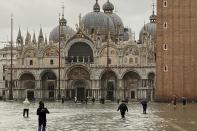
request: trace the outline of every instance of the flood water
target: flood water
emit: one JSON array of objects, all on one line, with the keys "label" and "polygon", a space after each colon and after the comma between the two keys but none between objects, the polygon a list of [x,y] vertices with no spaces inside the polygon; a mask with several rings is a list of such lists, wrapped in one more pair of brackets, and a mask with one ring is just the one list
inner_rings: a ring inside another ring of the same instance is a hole
[{"label": "flood water", "polygon": [[[121,119],[120,113],[117,111],[118,105],[115,103],[107,103],[103,105],[98,103],[92,104],[93,103],[84,104],[78,103],[76,104],[72,102],[65,102],[63,105],[59,102],[46,102],[45,105],[51,113],[47,115],[47,131],[197,131],[197,104],[188,104],[185,110],[180,103],[175,110],[172,105],[164,103],[148,103],[148,109],[147,114],[142,114],[142,108],[140,104],[136,102],[132,103],[128,103],[129,112],[125,114],[126,116],[125,120]],[[0,102],[0,131],[37,131],[37,122],[38,118],[36,112],[38,106],[38,102],[30,104],[30,118],[23,118],[22,114],[23,108],[22,102]]]}]

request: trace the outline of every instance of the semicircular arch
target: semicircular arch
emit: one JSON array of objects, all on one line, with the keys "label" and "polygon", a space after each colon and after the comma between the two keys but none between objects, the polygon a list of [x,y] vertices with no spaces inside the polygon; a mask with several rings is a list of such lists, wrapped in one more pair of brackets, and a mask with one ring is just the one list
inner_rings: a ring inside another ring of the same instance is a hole
[{"label": "semicircular arch", "polygon": [[28,47],[24,49],[22,53],[22,58],[32,58],[37,57],[37,53],[36,48],[32,47]]},{"label": "semicircular arch", "polygon": [[42,52],[43,53],[41,53],[43,57],[57,57],[59,52],[57,47],[53,45],[50,45],[46,47]]}]

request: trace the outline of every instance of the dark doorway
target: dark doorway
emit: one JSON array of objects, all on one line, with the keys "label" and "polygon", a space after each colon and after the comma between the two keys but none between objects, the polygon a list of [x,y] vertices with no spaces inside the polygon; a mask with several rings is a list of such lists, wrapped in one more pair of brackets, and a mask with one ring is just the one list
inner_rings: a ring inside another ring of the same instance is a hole
[{"label": "dark doorway", "polygon": [[131,99],[135,99],[135,91],[131,91]]},{"label": "dark doorway", "polygon": [[80,100],[84,100],[85,98],[85,88],[81,87],[77,88],[77,99]]},{"label": "dark doorway", "polygon": [[27,96],[28,100],[34,100],[34,91],[27,91]]},{"label": "dark doorway", "polygon": [[114,97],[114,83],[112,82],[108,82],[107,91],[107,99],[110,100],[114,100],[113,95]]}]

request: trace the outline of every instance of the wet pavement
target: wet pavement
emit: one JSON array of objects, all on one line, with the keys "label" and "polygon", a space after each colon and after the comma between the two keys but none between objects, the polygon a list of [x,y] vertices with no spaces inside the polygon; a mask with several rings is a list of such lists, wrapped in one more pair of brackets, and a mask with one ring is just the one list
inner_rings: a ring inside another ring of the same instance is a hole
[{"label": "wet pavement", "polygon": [[[168,104],[160,103],[149,103],[148,108],[148,114],[142,114],[142,108],[140,104],[136,102],[128,104],[129,111],[126,115],[126,120],[121,119],[120,113],[116,111],[118,106],[116,103],[107,103],[103,105],[98,103],[92,104],[93,103],[83,104],[77,103],[77,104],[70,102],[65,102],[63,105],[59,102],[46,102],[45,105],[51,113],[47,115],[47,131],[197,131],[197,104],[188,104],[185,110],[179,103],[175,111],[172,105]],[[37,118],[36,111],[39,103],[31,103],[30,108],[30,118],[23,118],[22,115],[23,106],[22,102],[0,102],[0,131],[37,131]]]}]

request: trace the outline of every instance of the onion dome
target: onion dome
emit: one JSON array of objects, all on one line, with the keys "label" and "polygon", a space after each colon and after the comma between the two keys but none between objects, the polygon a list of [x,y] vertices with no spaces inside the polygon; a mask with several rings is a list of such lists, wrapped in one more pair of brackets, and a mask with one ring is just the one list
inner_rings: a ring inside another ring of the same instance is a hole
[{"label": "onion dome", "polygon": [[[52,41],[56,43],[59,42],[59,26],[56,26],[50,33],[49,37],[49,41]],[[70,37],[74,35],[75,33],[75,31],[70,27],[66,25],[67,26],[63,26],[64,37],[65,36]]]},{"label": "onion dome", "polygon": [[119,29],[120,34],[123,34],[124,30],[124,26],[122,20],[117,14],[113,13],[109,14],[109,15],[111,18],[114,24],[116,31],[118,27]]},{"label": "onion dome", "polygon": [[112,13],[114,9],[114,5],[110,2],[109,1],[109,0],[103,5],[103,9],[105,13]]},{"label": "onion dome", "polygon": [[108,28],[111,35],[114,35],[115,33],[115,27],[113,22],[111,18],[106,14],[102,12],[100,12],[99,6],[97,0],[96,3],[94,7],[94,11],[87,14],[82,18],[82,25],[84,26],[84,30],[89,34],[90,34],[94,33],[99,32],[99,34],[104,35],[108,35]]},{"label": "onion dome", "polygon": [[142,41],[144,33],[147,32],[151,35],[152,39],[155,39],[156,35],[156,21],[157,17],[154,12],[154,11],[153,9],[153,14],[149,17],[150,21],[150,23],[145,24],[143,28],[141,30],[139,36],[140,41]]}]

